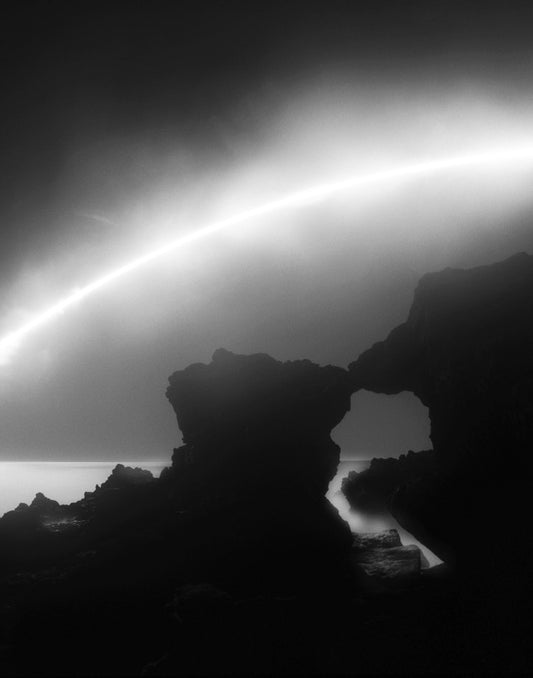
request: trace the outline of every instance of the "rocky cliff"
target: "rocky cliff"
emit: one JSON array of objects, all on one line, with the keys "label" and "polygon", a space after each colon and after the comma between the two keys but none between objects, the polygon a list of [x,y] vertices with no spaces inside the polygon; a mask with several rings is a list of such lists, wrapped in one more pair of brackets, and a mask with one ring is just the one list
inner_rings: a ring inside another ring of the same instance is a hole
[{"label": "rocky cliff", "polygon": [[449,269],[424,276],[419,283],[407,321],[362,355],[349,367],[352,388],[384,393],[413,392],[429,409],[431,436],[435,451],[435,470],[425,478],[398,484],[391,499],[391,510],[403,525],[444,559],[465,562],[500,559],[491,542],[494,531],[500,533],[508,557],[518,536],[522,545],[529,520],[529,495],[531,486],[533,431],[533,257],[521,253],[503,262],[468,270]]},{"label": "rocky cliff", "polygon": [[331,439],[330,432],[343,418],[350,407],[350,389],[347,371],[337,367],[320,367],[307,359],[283,363],[265,354],[246,356],[219,349],[214,353],[211,363],[192,365],[170,377],[167,396],[175,411],[185,446],[175,452],[174,465],[180,466],[180,458],[192,461],[206,473],[210,468],[217,468],[221,484],[225,480],[239,492],[253,484],[255,492],[277,490],[304,491],[311,496],[324,497],[330,481],[335,474],[339,459],[339,448]]},{"label": "rocky cliff", "polygon": [[273,581],[314,582],[313,586],[326,582],[332,569],[347,561],[351,538],[348,527],[325,498],[328,485],[335,474],[339,459],[339,448],[331,439],[330,432],[342,419],[350,407],[349,373],[338,367],[320,367],[307,360],[282,363],[264,354],[245,356],[218,349],[209,364],[195,364],[170,376],[167,396],[175,411],[185,444],[173,454],[173,466],[168,475],[173,477],[173,490],[179,506],[185,510],[201,507],[207,517],[202,527],[203,534],[219,556],[219,574],[223,563],[233,563],[237,559],[247,578],[252,571],[265,582],[265,571]]},{"label": "rocky cliff", "polygon": [[[209,364],[196,364],[171,375],[167,392],[183,435],[184,445],[174,451],[172,466],[157,480],[142,470],[117,467],[106,483],[66,507],[39,494],[30,506],[22,505],[0,519],[0,671],[6,675],[140,675],[293,675],[345,675],[531,673],[530,636],[533,548],[530,525],[533,360],[533,258],[522,254],[505,262],[468,271],[448,270],[422,278],[408,321],[361,356],[348,370],[318,366],[308,361],[280,362],[266,355],[241,356],[219,349]],[[435,450],[374,464],[358,483],[369,499],[386,505],[406,528],[457,569],[433,568],[414,578],[404,578],[388,593],[388,574],[420,572],[419,552],[399,546],[396,537],[362,538],[354,546],[348,527],[324,497],[340,456],[329,434],[349,410],[351,393],[362,388],[385,393],[412,390],[429,408]],[[371,579],[382,579],[374,593],[357,582],[350,561]]]}]

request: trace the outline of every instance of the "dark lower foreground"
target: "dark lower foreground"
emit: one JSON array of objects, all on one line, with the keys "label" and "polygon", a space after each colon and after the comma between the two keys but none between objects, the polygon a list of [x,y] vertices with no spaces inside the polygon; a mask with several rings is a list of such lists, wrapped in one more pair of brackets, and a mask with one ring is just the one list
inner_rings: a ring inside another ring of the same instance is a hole
[{"label": "dark lower foreground", "polygon": [[[1,669],[4,675],[141,675],[147,675],[316,674],[414,673],[468,671],[478,663],[468,613],[458,607],[459,595],[444,573],[426,573],[420,580],[391,585],[372,585],[361,589],[348,583],[328,589],[319,581],[313,590],[281,594],[238,591],[230,593],[207,583],[174,587],[168,574],[155,581],[144,581],[139,571],[134,582],[118,576],[116,581],[103,582],[86,571],[69,580],[54,579],[54,573],[40,573],[35,580],[17,582],[4,598],[3,621],[5,632]],[[504,655],[489,666],[509,665]]]},{"label": "dark lower foreground", "polygon": [[[399,576],[373,570],[380,552],[396,553],[401,547],[388,535],[369,546],[360,538],[350,552],[348,563],[334,557],[331,563],[311,539],[293,544],[275,539],[265,526],[276,516],[255,506],[256,513],[245,520],[239,506],[219,506],[216,522],[212,513],[192,515],[175,510],[163,521],[159,506],[161,487],[151,483],[128,491],[120,502],[121,491],[101,490],[113,497],[115,514],[121,529],[117,537],[117,524],[100,523],[95,516],[82,524],[48,522],[40,547],[48,540],[51,558],[3,578],[1,619],[3,635],[0,668],[3,675],[322,675],[528,674],[531,666],[528,591],[512,580],[487,581],[483,563],[465,578],[443,566],[421,571],[407,569]],[[77,533],[85,549],[71,554],[66,548]],[[316,508],[315,519],[326,508],[323,504]],[[285,516],[289,506],[284,506],[277,518]],[[297,534],[293,524],[287,530]]]},{"label": "dark lower foreground", "polygon": [[29,675],[277,675],[288,674],[317,675],[414,674],[529,673],[529,628],[512,628],[498,605],[463,589],[442,570],[425,574],[417,581],[360,590],[326,591],[320,587],[298,595],[232,595],[208,584],[179,587],[173,592],[164,585],[125,586],[105,593],[103,585],[68,592],[52,582],[31,589],[32,602],[22,604],[22,618],[14,628],[9,645],[3,649],[2,674]]}]

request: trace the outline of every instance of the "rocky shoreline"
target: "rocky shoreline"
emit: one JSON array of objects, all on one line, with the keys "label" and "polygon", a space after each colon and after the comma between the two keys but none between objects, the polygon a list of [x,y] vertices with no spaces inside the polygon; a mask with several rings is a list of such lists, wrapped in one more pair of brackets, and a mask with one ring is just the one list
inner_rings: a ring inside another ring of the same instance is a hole
[{"label": "rocky shoreline", "polygon": [[415,578],[421,575],[422,569],[427,569],[429,564],[417,545],[403,545],[397,530],[390,529],[385,531],[376,533],[363,533],[354,535],[350,560],[357,570],[369,577],[391,580],[402,578]]},{"label": "rocky shoreline", "polygon": [[[218,349],[209,364],[194,364],[170,376],[167,394],[183,436],[183,446],[174,450],[172,465],[155,480],[149,472],[117,466],[108,480],[78,502],[62,506],[41,494],[0,518],[0,670],[6,675],[415,675],[530,674],[533,666],[530,645],[532,540],[529,528],[533,416],[533,258],[523,254],[500,263],[468,271],[448,270],[422,278],[408,320],[345,369],[302,360],[282,362],[264,354],[245,356]],[[411,390],[429,407],[433,450],[375,463],[344,486],[354,501],[388,508],[400,524],[445,561],[444,565],[425,569],[418,549],[402,545],[395,531],[355,537],[325,495],[339,463],[339,449],[329,435],[350,408],[350,397],[361,388],[387,393]]]}]

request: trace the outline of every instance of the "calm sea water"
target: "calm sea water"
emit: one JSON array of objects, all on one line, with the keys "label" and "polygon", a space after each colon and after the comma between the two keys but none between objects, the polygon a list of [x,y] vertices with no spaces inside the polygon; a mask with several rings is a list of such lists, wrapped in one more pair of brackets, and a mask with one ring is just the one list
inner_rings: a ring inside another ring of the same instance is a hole
[{"label": "calm sea water", "polygon": [[[86,491],[93,491],[95,486],[105,481],[117,463],[147,469],[157,477],[165,466],[170,465],[169,461],[121,461],[102,462],[0,462],[0,515],[15,508],[20,502],[30,503],[38,492],[42,492],[48,497],[62,503],[69,503],[81,499]],[[369,466],[370,461],[358,460],[356,461],[341,461],[336,475],[330,484],[327,497],[338,510],[342,518],[348,522],[353,532],[376,532],[394,527],[399,531],[403,544],[417,544],[426,556],[431,566],[441,562],[434,554],[398,525],[392,516],[371,516],[351,510],[348,503],[340,491],[342,479],[352,470],[360,472]]]},{"label": "calm sea water", "polygon": [[50,498],[62,503],[69,503],[81,499],[86,491],[93,491],[96,485],[104,482],[118,463],[128,466],[139,467],[150,470],[157,477],[163,468],[169,465],[171,461],[122,461],[96,462],[0,462],[0,515],[15,508],[20,502],[31,503],[37,492],[41,492]]}]

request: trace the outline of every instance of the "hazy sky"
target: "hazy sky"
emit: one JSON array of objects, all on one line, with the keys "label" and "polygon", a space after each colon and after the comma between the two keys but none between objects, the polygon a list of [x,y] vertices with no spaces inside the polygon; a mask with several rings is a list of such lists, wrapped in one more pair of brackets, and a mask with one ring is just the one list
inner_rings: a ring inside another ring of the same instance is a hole
[{"label": "hazy sky", "polygon": [[[499,146],[514,147],[533,142],[533,7],[530,3],[450,2],[195,2],[18,3],[3,19],[0,183],[0,328],[3,335],[69,291],[178,234],[308,185],[400,164]],[[10,362],[0,367],[0,459],[100,459],[167,458],[179,440],[174,415],[164,396],[168,374],[193,362],[206,361],[220,345],[237,352],[266,352],[282,360],[304,358],[345,366],[407,316],[417,278],[426,271],[487,263],[532,247],[531,166],[444,173],[436,177],[390,183],[238,227],[175,253],[102,291],[29,338]],[[353,411],[335,434],[347,454],[392,454],[427,445],[427,419],[422,407],[408,395],[390,398],[361,394],[353,398]]]}]

